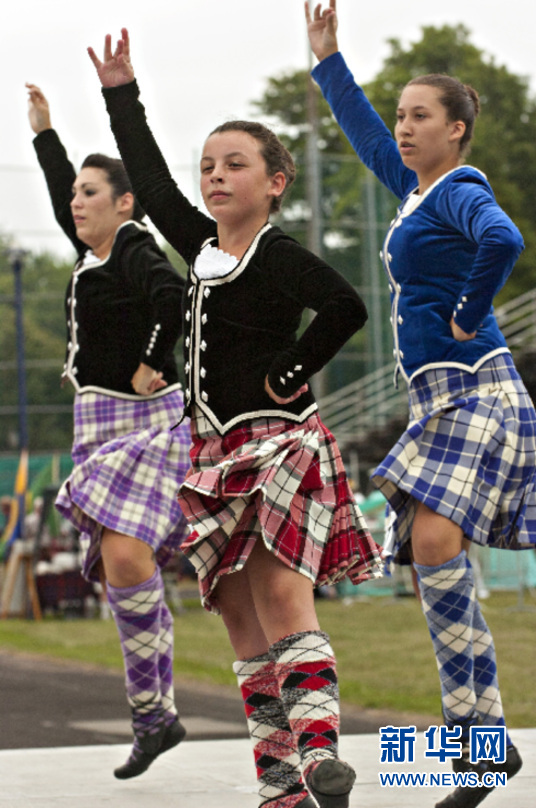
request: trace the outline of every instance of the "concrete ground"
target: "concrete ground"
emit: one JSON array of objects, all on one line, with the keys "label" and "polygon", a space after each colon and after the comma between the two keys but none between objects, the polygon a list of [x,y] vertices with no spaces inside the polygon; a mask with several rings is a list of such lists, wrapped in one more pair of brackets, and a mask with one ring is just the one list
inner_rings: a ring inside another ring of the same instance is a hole
[{"label": "concrete ground", "polygon": [[[0,808],[195,808],[258,808],[252,752],[247,735],[241,699],[237,690],[176,684],[177,703],[189,735],[184,743],[159,758],[147,773],[130,781],[117,781],[111,771],[127,759],[131,734],[121,676],[78,665],[0,651]],[[341,756],[355,767],[358,779],[351,796],[350,808],[432,808],[452,787],[381,787],[378,774],[393,771],[405,773],[450,773],[450,764],[439,764],[424,757],[425,743],[421,732],[435,719],[417,721],[411,716],[398,716],[348,709],[343,705],[343,734],[340,741]],[[485,808],[536,808],[536,729],[513,730],[511,734],[525,761],[521,772],[504,788],[498,788],[485,799]],[[415,764],[380,764],[379,726],[405,726],[418,723]]]},{"label": "concrete ground", "polygon": [[[112,769],[124,761],[129,749],[128,745],[107,745],[58,748],[5,750],[0,752],[0,808],[100,808],[106,806],[119,808],[252,808],[258,805],[250,745],[247,739],[224,740],[185,742],[156,761],[149,771],[140,777],[129,781],[117,781],[112,775]],[[349,802],[352,808],[430,808],[452,789],[433,787],[380,787],[378,771],[386,771],[388,767],[378,764],[378,734],[344,735],[341,739],[341,756],[357,768],[357,781]],[[536,803],[536,730],[519,730],[511,734],[525,757],[525,766],[506,788],[498,788],[485,799],[485,808],[533,808]],[[423,761],[413,767],[402,766],[406,771],[447,772],[450,767]]]}]

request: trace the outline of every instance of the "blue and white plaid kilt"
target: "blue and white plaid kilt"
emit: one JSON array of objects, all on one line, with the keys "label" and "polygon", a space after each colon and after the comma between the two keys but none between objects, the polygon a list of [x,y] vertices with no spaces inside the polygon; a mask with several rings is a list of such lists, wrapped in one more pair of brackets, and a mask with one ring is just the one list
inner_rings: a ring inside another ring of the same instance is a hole
[{"label": "blue and white plaid kilt", "polygon": [[478,544],[497,548],[522,549],[536,546],[536,411],[509,353],[503,353],[487,361],[474,373],[451,367],[426,370],[413,379],[409,388],[410,420],[407,429],[372,475],[372,480],[387,498],[391,512],[386,521],[390,526],[385,549],[393,553],[393,560],[403,563],[409,562],[409,544],[417,500],[460,526],[466,537]]},{"label": "blue and white plaid kilt", "polygon": [[189,468],[190,427],[188,419],[172,431],[183,409],[183,398],[180,389],[176,388],[154,398],[125,399],[94,392],[84,392],[75,396],[73,459],[76,466],[61,488],[55,506],[79,530],[83,561],[83,575],[89,579],[97,579],[96,563],[100,557],[100,543],[103,526],[119,533],[137,538],[149,545],[155,552],[157,563],[162,567],[170,560],[189,531],[177,499],[177,492]]}]

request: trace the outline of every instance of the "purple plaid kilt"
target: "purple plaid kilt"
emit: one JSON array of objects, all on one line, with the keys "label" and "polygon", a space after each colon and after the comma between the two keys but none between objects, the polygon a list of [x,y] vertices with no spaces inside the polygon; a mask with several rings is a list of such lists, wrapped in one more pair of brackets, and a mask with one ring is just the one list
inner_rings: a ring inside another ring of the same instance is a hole
[{"label": "purple plaid kilt", "polygon": [[177,388],[153,398],[126,399],[95,392],[84,392],[75,396],[73,458],[76,467],[61,487],[55,506],[79,530],[83,561],[83,575],[89,579],[97,579],[96,563],[100,557],[100,542],[103,526],[119,533],[137,538],[153,548],[158,563],[162,568],[175,553],[189,529],[177,500],[177,492],[189,467],[190,430],[188,421],[171,430],[183,409],[182,391]]},{"label": "purple plaid kilt", "polygon": [[197,411],[192,420],[191,470],[180,490],[179,501],[193,531],[180,548],[197,569],[202,602],[206,609],[218,613],[218,606],[214,590],[221,576],[242,569],[257,539],[262,539],[269,550],[288,566],[311,579],[315,585],[337,582],[346,576],[355,584],[382,574],[381,549],[374,542],[354,501],[335,439],[315,414],[302,424],[271,418],[260,418],[249,421],[224,436],[217,434],[204,417]]},{"label": "purple plaid kilt", "polygon": [[409,390],[410,420],[407,429],[373,474],[371,479],[387,498],[391,510],[390,529],[385,547],[400,564],[409,562],[409,544],[417,500],[459,525],[467,538],[478,544],[499,548],[516,549],[534,548],[536,544],[536,411],[509,353],[502,353],[484,363],[474,374],[451,367],[425,370],[412,381]]}]

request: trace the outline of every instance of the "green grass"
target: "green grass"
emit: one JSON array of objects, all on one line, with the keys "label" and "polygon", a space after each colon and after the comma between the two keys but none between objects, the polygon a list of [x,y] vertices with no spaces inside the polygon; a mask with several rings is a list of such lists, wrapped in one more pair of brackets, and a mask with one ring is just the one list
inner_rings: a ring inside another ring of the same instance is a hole
[{"label": "green grass", "polygon": [[[437,716],[440,722],[439,679],[431,642],[420,607],[415,598],[393,599],[377,597],[363,602],[357,601],[346,607],[340,603],[322,603],[319,612],[322,628],[331,634],[338,661],[342,699],[369,708],[398,710]],[[497,655],[502,697],[508,723],[513,727],[536,727],[536,698],[534,684],[536,665],[536,612],[517,610],[517,593],[495,593],[481,604],[484,616],[493,634]],[[534,598],[531,607],[536,607]]]},{"label": "green grass", "polygon": [[[356,599],[349,604],[339,601],[317,601],[320,624],[329,634],[338,660],[341,698],[348,703],[367,708],[408,712],[440,718],[438,675],[430,641],[419,605],[413,597],[395,600],[385,597],[372,597],[367,599]],[[498,656],[501,690],[508,723],[513,727],[536,727],[536,699],[534,691],[536,612],[517,610],[517,593],[499,592],[482,603],[484,615],[493,633]],[[41,622],[18,620],[0,620],[0,648],[34,653],[121,670],[122,658],[114,621],[45,619]],[[193,602],[187,612],[175,618],[176,675],[185,679],[237,687],[231,667],[234,657],[221,619],[205,612]],[[533,609],[536,605],[534,597],[530,602]]]}]

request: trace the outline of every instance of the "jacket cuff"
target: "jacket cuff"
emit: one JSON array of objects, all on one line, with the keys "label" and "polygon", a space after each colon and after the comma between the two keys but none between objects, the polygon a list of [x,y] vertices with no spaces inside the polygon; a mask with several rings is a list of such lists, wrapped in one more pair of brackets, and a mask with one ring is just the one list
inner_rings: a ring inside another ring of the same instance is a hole
[{"label": "jacket cuff", "polygon": [[102,87],[101,91],[106,103],[106,106],[109,112],[112,110],[117,111],[130,106],[138,99],[140,93],[137,82],[134,78],[133,82],[115,87]]},{"label": "jacket cuff", "polygon": [[290,398],[304,384],[308,381],[303,364],[298,360],[287,355],[284,360],[272,365],[268,374],[268,381],[273,392],[278,396],[282,398]]}]

